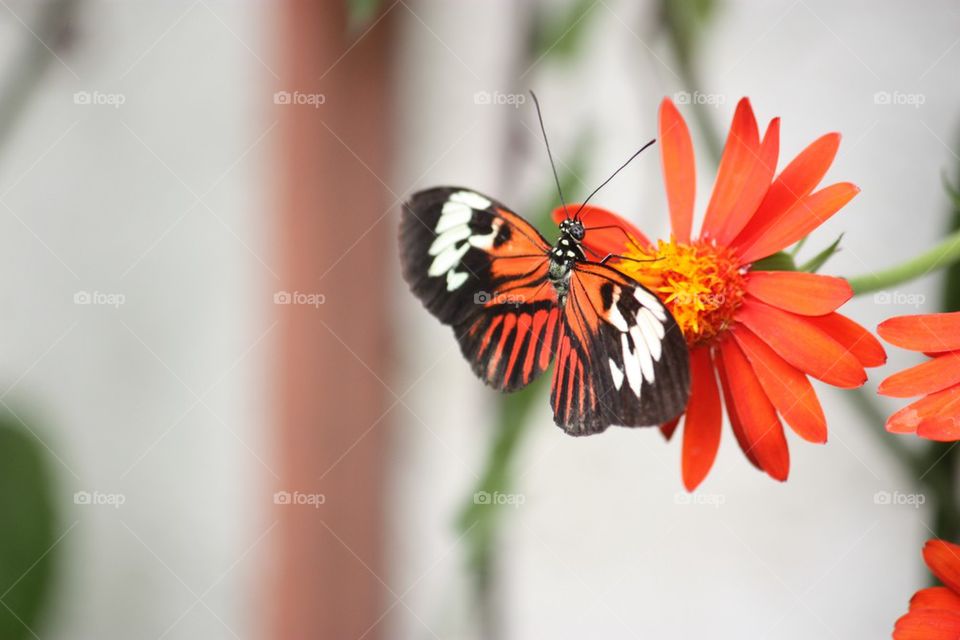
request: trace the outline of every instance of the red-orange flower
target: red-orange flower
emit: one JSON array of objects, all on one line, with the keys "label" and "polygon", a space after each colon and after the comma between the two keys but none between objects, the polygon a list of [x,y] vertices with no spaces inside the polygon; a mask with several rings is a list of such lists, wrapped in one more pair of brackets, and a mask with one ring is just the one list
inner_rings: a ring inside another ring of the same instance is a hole
[{"label": "red-orange flower", "polygon": [[960,312],[902,316],[886,320],[878,326],[877,331],[887,342],[903,348],[926,353],[932,359],[888,377],[879,385],[878,392],[883,395],[901,398],[925,396],[890,416],[886,423],[887,430],[894,433],[914,433],[920,437],[941,441],[960,441]]},{"label": "red-orange flower", "polygon": [[911,599],[908,613],[897,620],[893,634],[894,640],[955,640],[960,637],[960,546],[941,540],[934,539],[927,542],[923,550],[923,557],[930,570],[945,586],[925,588],[917,592]]},{"label": "red-orange flower", "polygon": [[[721,394],[736,439],[749,461],[778,481],[788,478],[789,455],[781,419],[806,441],[821,443],[827,440],[826,420],[808,375],[838,387],[858,387],[867,380],[864,368],[885,363],[884,349],[869,331],[835,311],[853,295],[844,279],[801,272],[758,269],[753,264],[801,240],[854,197],[860,189],[850,183],[836,183],[814,192],[833,160],[841,137],[834,132],[817,139],[774,178],[779,149],[779,118],[770,122],[762,139],[748,99],[738,103],[699,237],[691,235],[695,192],[694,152],[688,128],[673,103],[665,98],[659,112],[659,143],[672,227],[671,240],[652,243],[630,223],[597,207],[584,208],[585,227],[611,227],[587,232],[585,243],[595,255],[619,254],[628,258],[615,261],[616,267],[637,279],[661,297],[681,327],[691,349],[692,393],[684,419],[682,451],[682,478],[689,491],[699,485],[713,464],[720,441],[722,414]],[[669,438],[680,419],[661,427]]]}]

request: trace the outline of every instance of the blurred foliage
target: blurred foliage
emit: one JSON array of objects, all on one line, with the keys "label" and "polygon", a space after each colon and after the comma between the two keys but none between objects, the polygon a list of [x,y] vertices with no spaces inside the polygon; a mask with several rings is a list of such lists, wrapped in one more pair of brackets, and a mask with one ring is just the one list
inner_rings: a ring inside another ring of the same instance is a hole
[{"label": "blurred foliage", "polygon": [[842,232],[836,240],[815,256],[798,267],[798,270],[811,273],[815,273],[834,255],[839,251],[840,244],[843,238]]},{"label": "blurred foliage", "polygon": [[[950,312],[960,311],[960,262],[955,262],[946,269],[942,298],[942,310]],[[947,235],[951,235],[960,231],[960,190],[952,186],[950,182],[945,180],[945,187],[950,197],[950,209]],[[960,184],[960,163],[958,163],[957,172],[957,184]]]},{"label": "blurred foliage", "polygon": [[662,23],[671,36],[677,61],[683,67],[691,68],[698,52],[698,45],[717,10],[718,3],[714,0],[662,0],[660,4],[660,15]]},{"label": "blurred foliage", "polygon": [[797,269],[792,255],[784,251],[780,251],[754,263],[752,268],[756,270],[765,271],[773,270],[790,271],[794,271]]},{"label": "blurred foliage", "polygon": [[589,17],[598,12],[593,11],[597,0],[575,0],[564,8],[559,8],[538,4],[534,10],[535,14],[528,39],[530,49],[529,54],[534,61],[548,55],[560,61],[570,61],[581,48],[590,21]]},{"label": "blurred foliage", "polygon": [[[719,2],[715,0],[660,0],[659,13],[661,27],[671,47],[685,91],[706,91],[701,81],[696,63],[700,45],[712,20],[719,11]],[[693,112],[697,126],[702,133],[707,150],[714,163],[718,165],[722,150],[721,137],[706,105],[696,103]]]},{"label": "blurred foliage", "polygon": [[54,573],[55,553],[51,551],[56,541],[52,475],[46,453],[35,438],[23,430],[19,423],[10,416],[2,415],[0,419],[0,512],[4,521],[0,531],[0,605],[0,637],[4,640],[17,640],[34,636],[33,630],[39,628],[44,606],[49,594]]},{"label": "blurred foliage", "polygon": [[[16,416],[0,414],[0,513],[3,519],[0,538],[0,640],[18,640],[37,636],[34,630],[40,627],[53,582],[55,565],[55,528],[57,519],[54,500],[53,476],[47,452],[33,435],[26,432]],[[80,4],[79,0],[52,0],[34,4],[35,14],[29,25],[23,25],[30,33],[7,66],[8,74],[0,83],[0,149],[18,123],[58,52],[63,53],[71,43],[74,18]]]},{"label": "blurred foliage", "polygon": [[51,0],[47,2],[36,3],[37,17],[28,28],[34,36],[26,39],[25,44],[6,68],[9,74],[0,86],[0,146],[6,140],[19,116],[27,104],[37,84],[42,81],[46,68],[55,61],[51,49],[63,49],[69,44],[71,33],[71,25],[79,0]]},{"label": "blurred foliage", "polygon": [[348,20],[348,28],[351,33],[356,33],[366,26],[373,18],[377,14],[383,3],[383,0],[347,0]]}]

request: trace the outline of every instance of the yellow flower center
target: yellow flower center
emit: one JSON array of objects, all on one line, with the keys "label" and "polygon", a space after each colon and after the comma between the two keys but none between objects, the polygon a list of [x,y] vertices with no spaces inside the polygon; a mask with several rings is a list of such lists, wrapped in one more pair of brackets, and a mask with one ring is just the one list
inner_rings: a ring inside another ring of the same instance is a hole
[{"label": "yellow flower center", "polygon": [[644,248],[632,240],[625,255],[633,260],[620,260],[616,268],[638,281],[659,296],[674,317],[690,346],[707,344],[733,324],[733,317],[744,297],[744,273],[732,251],[706,242],[679,243],[672,236],[670,242],[658,241],[655,247]]}]

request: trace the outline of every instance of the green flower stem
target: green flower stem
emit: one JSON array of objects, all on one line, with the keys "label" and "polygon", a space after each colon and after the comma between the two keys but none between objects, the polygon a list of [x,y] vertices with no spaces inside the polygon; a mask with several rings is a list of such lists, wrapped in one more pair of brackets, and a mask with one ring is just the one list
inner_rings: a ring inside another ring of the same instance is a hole
[{"label": "green flower stem", "polygon": [[948,267],[960,260],[960,231],[954,231],[936,246],[914,258],[891,268],[875,273],[847,279],[856,295],[860,295],[882,290],[917,279],[935,270]]},{"label": "green flower stem", "polygon": [[486,466],[472,494],[458,515],[456,525],[462,536],[467,549],[467,562],[474,581],[477,619],[484,639],[502,638],[502,617],[499,612],[496,564],[496,545],[500,522],[508,507],[497,504],[492,498],[497,492],[506,493],[513,487],[513,467],[521,444],[532,422],[529,418],[532,410],[544,398],[546,376],[542,376],[530,386],[506,397],[500,403],[496,434],[486,459]]},{"label": "green flower stem", "polygon": [[537,402],[542,401],[546,376],[542,376],[529,387],[505,397],[501,404],[495,437],[486,460],[486,466],[472,494],[458,516],[457,527],[462,533],[469,533],[470,563],[475,570],[482,568],[487,560],[502,508],[491,500],[477,499],[483,494],[490,496],[497,492],[507,492],[512,485],[511,474],[513,463],[530,421],[528,417]]}]

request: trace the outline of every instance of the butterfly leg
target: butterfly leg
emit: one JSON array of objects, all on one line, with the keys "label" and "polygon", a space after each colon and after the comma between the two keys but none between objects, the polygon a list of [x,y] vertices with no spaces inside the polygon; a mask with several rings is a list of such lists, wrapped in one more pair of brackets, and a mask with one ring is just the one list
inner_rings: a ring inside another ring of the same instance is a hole
[{"label": "butterfly leg", "polygon": [[628,256],[617,254],[610,253],[605,256],[601,261],[600,259],[600,264],[605,264],[609,259],[615,258],[623,260],[627,260],[640,263],[647,262],[652,262],[662,260],[662,258],[657,258],[641,259],[635,258]]}]

